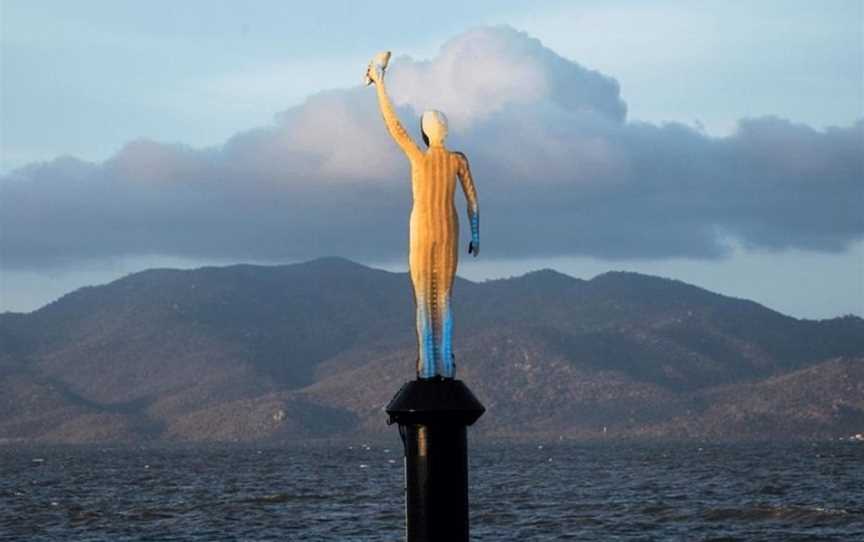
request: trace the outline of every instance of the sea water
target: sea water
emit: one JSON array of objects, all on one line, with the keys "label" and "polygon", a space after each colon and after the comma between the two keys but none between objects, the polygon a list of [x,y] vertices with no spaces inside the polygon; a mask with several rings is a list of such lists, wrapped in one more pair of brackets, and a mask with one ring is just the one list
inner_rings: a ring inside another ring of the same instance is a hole
[{"label": "sea water", "polygon": [[[302,446],[146,448],[0,446],[0,540],[44,541],[245,540],[316,541],[396,541],[404,539],[403,460],[399,443],[382,444],[357,441]],[[484,441],[472,444],[470,488],[472,541],[634,540],[864,540],[864,444],[851,442],[780,444],[633,444],[514,443]]]}]

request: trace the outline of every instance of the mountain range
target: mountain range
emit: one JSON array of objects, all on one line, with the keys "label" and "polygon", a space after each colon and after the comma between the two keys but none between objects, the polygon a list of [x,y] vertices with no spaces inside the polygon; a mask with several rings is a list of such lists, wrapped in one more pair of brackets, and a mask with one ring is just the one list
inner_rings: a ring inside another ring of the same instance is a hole
[{"label": "mountain range", "polygon": [[[0,443],[21,442],[267,442],[380,436],[395,431],[386,426],[383,408],[404,381],[413,378],[416,353],[412,296],[408,275],[373,269],[337,257],[291,265],[207,267],[191,270],[153,269],[133,274],[106,285],[81,288],[33,312],[0,314]],[[488,410],[472,431],[483,437],[595,440],[617,438],[715,439],[837,439],[864,431],[864,319],[853,316],[817,321],[791,318],[753,302],[719,295],[679,281],[633,273],[611,272],[583,281],[547,269],[512,278],[477,283],[457,278],[454,295],[456,363],[459,378],[469,384]]]}]

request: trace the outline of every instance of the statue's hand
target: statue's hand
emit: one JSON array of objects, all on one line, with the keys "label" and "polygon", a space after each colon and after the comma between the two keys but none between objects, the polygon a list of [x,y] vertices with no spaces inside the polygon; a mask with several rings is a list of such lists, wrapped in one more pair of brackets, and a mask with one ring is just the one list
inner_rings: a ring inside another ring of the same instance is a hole
[{"label": "statue's hand", "polygon": [[377,84],[383,81],[384,74],[388,65],[391,54],[389,51],[382,51],[375,55],[367,67],[366,76],[366,84],[368,85],[373,82]]},{"label": "statue's hand", "polygon": [[468,250],[469,254],[473,254],[474,257],[477,257],[479,254],[479,239],[475,239],[468,243],[470,244],[469,245]]},{"label": "statue's hand", "polygon": [[373,83],[378,83],[383,81],[384,73],[384,68],[373,61],[367,67],[366,75],[367,85]]}]

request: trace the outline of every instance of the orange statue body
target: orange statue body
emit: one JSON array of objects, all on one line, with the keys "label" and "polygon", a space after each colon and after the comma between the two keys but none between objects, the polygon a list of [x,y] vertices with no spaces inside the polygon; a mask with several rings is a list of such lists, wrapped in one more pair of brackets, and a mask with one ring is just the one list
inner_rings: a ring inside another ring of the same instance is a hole
[{"label": "orange statue body", "polygon": [[451,295],[458,259],[459,224],[454,203],[455,184],[458,178],[466,198],[472,238],[468,250],[476,257],[479,252],[479,211],[477,194],[465,154],[448,150],[444,145],[448,127],[446,117],[439,111],[425,111],[421,118],[421,133],[428,148],[424,151],[417,146],[401,124],[386,92],[383,80],[389,53],[380,53],[370,64],[366,74],[367,82],[375,84],[379,106],[389,133],[410,161],[413,202],[410,220],[409,268],[415,296],[418,349],[417,373],[419,378],[454,378],[455,364],[452,346],[453,319],[451,309]]}]

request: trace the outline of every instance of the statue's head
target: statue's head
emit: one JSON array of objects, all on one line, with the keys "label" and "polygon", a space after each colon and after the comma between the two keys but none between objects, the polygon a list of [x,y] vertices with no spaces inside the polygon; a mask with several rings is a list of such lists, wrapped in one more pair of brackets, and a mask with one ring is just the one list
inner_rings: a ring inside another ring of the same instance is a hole
[{"label": "statue's head", "polygon": [[442,112],[435,110],[428,110],[423,113],[421,117],[421,131],[423,139],[427,146],[442,145],[447,135],[448,129],[448,122],[446,116]]}]

